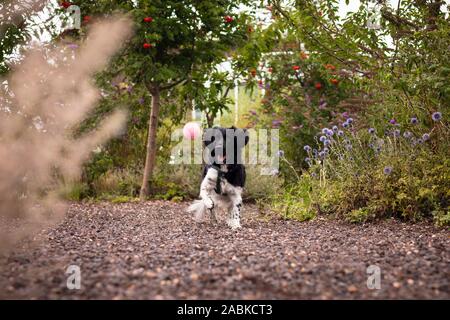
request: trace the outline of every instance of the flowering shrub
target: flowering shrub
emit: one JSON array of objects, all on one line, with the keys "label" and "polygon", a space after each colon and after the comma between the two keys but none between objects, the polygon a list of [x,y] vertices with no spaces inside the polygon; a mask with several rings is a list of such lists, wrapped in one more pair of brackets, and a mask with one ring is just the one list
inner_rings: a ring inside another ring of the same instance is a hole
[{"label": "flowering shrub", "polygon": [[[448,208],[450,195],[450,163],[448,138],[450,131],[447,124],[442,121],[442,113],[436,112],[431,115],[434,125],[428,132],[429,127],[419,126],[413,119],[405,125],[391,120],[383,127],[377,129],[373,128],[355,130],[355,122],[351,117],[342,123],[331,128],[324,128],[315,136],[316,144],[312,146],[306,145],[302,148],[309,154],[304,160],[310,166],[299,179],[298,188],[289,190],[284,196],[287,200],[274,199],[274,207],[284,207],[286,215],[302,219],[308,219],[318,213],[329,213],[344,217],[353,222],[359,222],[384,216],[397,217],[415,221],[432,216],[437,224],[444,225],[450,223],[450,213]],[[297,199],[294,206],[291,199]]]},{"label": "flowering shrub", "polygon": [[300,143],[313,142],[314,131],[325,125],[329,124],[331,120],[339,114],[348,114],[346,106],[342,107],[338,104],[351,95],[353,90],[351,76],[336,66],[329,63],[325,63],[316,55],[305,56],[304,52],[294,48],[285,48],[284,52],[279,54],[266,56],[261,63],[256,78],[250,77],[249,83],[258,84],[260,89],[264,89],[264,93],[258,113],[251,109],[246,117],[250,127],[272,128],[280,129],[280,144],[286,153],[286,157],[296,167],[301,167],[305,152],[297,147]]}]

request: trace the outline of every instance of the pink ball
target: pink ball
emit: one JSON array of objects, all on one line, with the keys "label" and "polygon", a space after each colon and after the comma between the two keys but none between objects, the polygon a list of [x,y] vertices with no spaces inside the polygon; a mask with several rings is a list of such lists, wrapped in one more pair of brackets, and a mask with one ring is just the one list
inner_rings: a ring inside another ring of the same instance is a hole
[{"label": "pink ball", "polygon": [[187,123],[186,123],[183,129],[183,134],[185,138],[189,140],[193,140],[200,136],[201,131],[200,126],[197,122],[189,122]]}]

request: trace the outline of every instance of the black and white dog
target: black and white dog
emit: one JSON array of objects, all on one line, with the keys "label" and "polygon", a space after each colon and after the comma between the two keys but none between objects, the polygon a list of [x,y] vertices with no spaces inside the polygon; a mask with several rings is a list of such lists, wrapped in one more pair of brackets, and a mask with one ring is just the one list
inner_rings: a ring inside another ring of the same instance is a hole
[{"label": "black and white dog", "polygon": [[215,210],[219,208],[226,211],[228,214],[227,224],[233,229],[241,228],[240,218],[242,203],[242,192],[245,184],[246,176],[245,167],[242,163],[242,159],[241,155],[243,148],[249,141],[249,136],[246,129],[238,129],[234,127],[228,128],[222,128],[216,127],[205,130],[203,138],[205,164],[203,171],[203,178],[200,189],[200,200],[196,200],[188,209],[188,212],[193,213],[196,221],[203,221],[208,211],[213,222],[216,222]]}]

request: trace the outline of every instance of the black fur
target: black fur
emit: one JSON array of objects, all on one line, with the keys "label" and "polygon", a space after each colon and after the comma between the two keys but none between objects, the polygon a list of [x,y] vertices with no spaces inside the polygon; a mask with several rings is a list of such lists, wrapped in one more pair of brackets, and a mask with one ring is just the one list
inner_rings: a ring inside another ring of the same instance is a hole
[{"label": "black fur", "polygon": [[[242,153],[243,149],[250,139],[246,129],[238,129],[234,127],[228,128],[221,128],[217,127],[215,128],[206,129],[203,139],[204,145],[208,150],[208,158],[203,170],[203,178],[205,177],[209,168],[213,167],[220,168],[220,166],[225,164],[218,161],[218,154],[215,154],[221,152],[223,156],[227,156],[226,150],[233,150],[233,157],[232,161],[227,157],[225,161],[226,162],[227,170],[223,176],[228,182],[234,186],[240,187],[244,187],[246,179],[246,174],[245,167],[242,163]],[[233,139],[227,142],[227,129],[229,134],[233,134]]]},{"label": "black fur", "polygon": [[[235,165],[227,165],[228,172],[224,173],[224,177],[228,182],[234,186],[243,188],[245,186],[246,178],[246,173],[245,166],[241,164],[237,164]],[[209,168],[213,167],[213,165],[212,164],[208,164],[204,166],[202,178],[204,178],[206,175]]]}]

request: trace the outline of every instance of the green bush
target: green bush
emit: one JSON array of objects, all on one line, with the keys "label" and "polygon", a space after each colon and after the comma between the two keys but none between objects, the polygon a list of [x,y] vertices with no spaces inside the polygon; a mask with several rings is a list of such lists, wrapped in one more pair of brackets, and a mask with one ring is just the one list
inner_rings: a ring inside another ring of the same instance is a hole
[{"label": "green bush", "polygon": [[313,206],[311,191],[312,187],[311,180],[305,177],[296,185],[286,188],[284,192],[271,194],[271,205],[272,209],[283,216],[283,218],[289,219],[293,219],[301,221],[309,220],[314,218],[316,213]]},{"label": "green bush", "polygon": [[91,183],[91,191],[94,196],[100,198],[105,198],[109,196],[120,196],[137,197],[139,194],[141,179],[141,174],[135,170],[129,169],[116,169],[114,170],[109,170],[101,175],[95,180]]},{"label": "green bush", "polygon": [[83,199],[88,197],[89,193],[88,187],[85,183],[79,182],[73,182],[69,183],[65,183],[61,186],[60,193],[63,199],[69,200],[72,201],[79,201]]},{"label": "green bush", "polygon": [[268,198],[272,195],[282,193],[284,180],[281,176],[273,175],[261,175],[261,167],[259,166],[246,165],[246,172],[247,176],[246,183],[243,196],[244,200],[250,201],[254,201]]},{"label": "green bush", "polygon": [[[274,200],[274,207],[281,209],[283,215],[303,218],[313,211],[342,217],[352,222],[362,222],[383,217],[396,217],[415,222],[425,218],[433,218],[437,225],[449,225],[448,207],[450,196],[450,156],[448,140],[448,130],[444,122],[436,121],[431,131],[422,126],[403,125],[393,122],[376,130],[372,128],[368,129],[355,130],[355,124],[352,120],[345,128],[324,129],[318,139],[317,149],[305,145],[308,155],[306,161],[311,167],[305,171],[293,193],[288,191],[280,198]],[[381,136],[378,132],[385,132]]]}]

